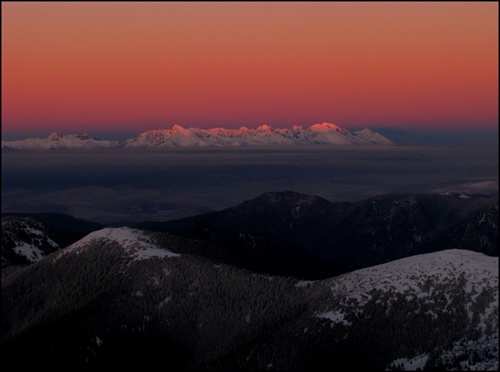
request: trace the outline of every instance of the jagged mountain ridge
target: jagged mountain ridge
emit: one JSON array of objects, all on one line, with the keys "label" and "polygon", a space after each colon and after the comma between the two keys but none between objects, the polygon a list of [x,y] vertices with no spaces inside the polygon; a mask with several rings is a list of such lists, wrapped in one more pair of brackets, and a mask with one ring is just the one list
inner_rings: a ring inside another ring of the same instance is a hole
[{"label": "jagged mountain ridge", "polygon": [[36,150],[59,149],[91,149],[114,148],[150,148],[173,147],[239,146],[274,145],[317,145],[321,144],[338,145],[393,145],[394,143],[385,137],[368,129],[352,132],[330,123],[313,124],[305,130],[301,125],[283,129],[272,127],[268,125],[262,125],[255,129],[251,129],[244,127],[237,129],[213,128],[212,129],[186,128],[176,124],[170,129],[149,130],[140,134],[134,138],[121,141],[100,140],[92,137],[85,133],[77,135],[65,135],[55,132],[43,139],[37,138],[15,141],[2,141],[2,150]]},{"label": "jagged mountain ridge", "polygon": [[[271,236],[339,267],[348,268],[344,271],[366,267],[417,254],[446,249],[459,248],[471,249],[498,257],[498,202],[496,198],[474,195],[468,196],[458,193],[445,195],[441,194],[421,194],[385,195],[354,203],[331,203],[322,198],[291,192],[277,192],[265,194],[226,210],[165,222],[146,222],[138,224],[139,228],[170,233],[189,238],[209,240],[224,245],[226,237],[236,234],[249,234],[263,238]],[[245,240],[232,240],[230,247],[246,246]]]},{"label": "jagged mountain ridge", "polygon": [[312,370],[327,366],[376,369],[384,369],[401,359],[423,358],[429,367],[440,367],[444,364],[490,369],[498,369],[498,258],[471,251],[450,250],[407,258],[334,278],[312,282],[276,276],[264,276],[187,254],[178,254],[176,237],[163,234],[163,242],[158,245],[154,235],[128,228],[113,229],[107,228],[95,232],[64,250],[58,251],[2,280],[2,344],[5,363],[15,362],[18,367],[44,366],[129,367],[152,367],[166,361],[172,369],[289,370]]}]

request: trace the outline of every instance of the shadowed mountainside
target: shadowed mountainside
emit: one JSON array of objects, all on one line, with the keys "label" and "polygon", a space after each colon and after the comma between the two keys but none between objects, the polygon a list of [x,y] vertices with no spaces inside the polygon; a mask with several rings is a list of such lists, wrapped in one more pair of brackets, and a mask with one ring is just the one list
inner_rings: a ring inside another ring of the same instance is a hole
[{"label": "shadowed mountainside", "polygon": [[[331,203],[322,198],[291,192],[271,192],[222,211],[166,222],[142,222],[135,227],[178,236],[180,252],[196,255],[258,272],[309,279],[327,278],[357,269],[374,265],[417,254],[455,248],[472,250],[498,257],[498,200],[491,197],[459,194],[424,194],[384,195],[354,203]],[[2,267],[33,262],[48,254],[62,248],[103,226],[66,215],[48,213],[44,214],[11,214],[2,216]]]},{"label": "shadowed mountainside", "polygon": [[[292,192],[265,193],[259,197],[222,211],[166,222],[144,222],[135,226],[139,228],[168,233],[188,238],[213,242],[237,252],[245,250],[251,244],[264,244],[266,254],[272,254],[274,247],[280,244],[292,246],[299,252],[316,257],[337,267],[340,272],[366,267],[413,255],[446,249],[459,248],[469,249],[498,257],[498,202],[496,198],[475,195],[453,194],[424,194],[384,195],[354,203],[331,203],[321,198]],[[254,237],[249,241],[248,236]]]},{"label": "shadowed mountainside", "polygon": [[498,367],[498,258],[463,250],[450,250],[415,256],[320,281],[302,281],[288,277],[261,275],[187,254],[177,254],[179,238],[166,234],[158,246],[156,235],[128,228],[106,229],[94,232],[72,245],[2,278],[2,340],[3,362],[21,368],[68,368],[155,368],[158,364],[177,370],[314,370],[323,367],[373,369],[397,368],[402,360],[416,360],[430,368],[474,367],[478,369],[494,369]]}]

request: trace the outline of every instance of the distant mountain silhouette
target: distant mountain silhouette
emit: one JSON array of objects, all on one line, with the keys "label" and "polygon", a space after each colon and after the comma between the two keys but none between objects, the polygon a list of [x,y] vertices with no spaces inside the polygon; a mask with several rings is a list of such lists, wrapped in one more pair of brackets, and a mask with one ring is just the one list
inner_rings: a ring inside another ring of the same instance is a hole
[{"label": "distant mountain silhouette", "polygon": [[292,192],[271,192],[222,211],[165,222],[146,222],[135,225],[140,228],[169,233],[188,238],[207,240],[221,245],[234,252],[243,250],[246,245],[245,234],[258,236],[268,255],[278,246],[269,242],[269,238],[294,247],[294,251],[313,256],[335,266],[340,271],[358,269],[413,255],[454,248],[465,248],[498,257],[498,201],[494,198],[477,195],[449,194],[413,194],[380,196],[354,203],[331,203],[321,198]]},{"label": "distant mountain silhouette", "polygon": [[[449,249],[467,249],[498,257],[498,200],[492,197],[458,194],[420,194],[384,195],[353,203],[332,203],[319,197],[290,192],[270,192],[226,210],[165,222],[145,221],[134,227],[155,232],[160,242],[167,232],[169,242],[177,237],[177,250],[181,253],[192,254],[257,272],[308,279],[320,279],[414,255]],[[48,254],[65,247],[93,231],[101,229],[101,225],[62,214],[46,213],[4,214],[2,218],[2,265],[35,262]]]}]

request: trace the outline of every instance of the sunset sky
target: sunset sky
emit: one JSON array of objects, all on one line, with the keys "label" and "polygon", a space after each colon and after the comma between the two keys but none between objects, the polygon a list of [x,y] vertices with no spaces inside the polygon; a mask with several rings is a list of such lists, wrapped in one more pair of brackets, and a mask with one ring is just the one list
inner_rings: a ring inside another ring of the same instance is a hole
[{"label": "sunset sky", "polygon": [[2,2],[2,134],[3,138],[46,136],[52,132],[75,133],[84,131],[97,136],[135,135],[149,129],[169,128],[175,123],[188,127],[256,127],[264,123],[278,128],[328,121],[345,128],[375,127],[438,129],[466,128],[491,129],[498,127],[498,2],[342,3],[331,2],[251,3],[73,2],[61,3]]}]

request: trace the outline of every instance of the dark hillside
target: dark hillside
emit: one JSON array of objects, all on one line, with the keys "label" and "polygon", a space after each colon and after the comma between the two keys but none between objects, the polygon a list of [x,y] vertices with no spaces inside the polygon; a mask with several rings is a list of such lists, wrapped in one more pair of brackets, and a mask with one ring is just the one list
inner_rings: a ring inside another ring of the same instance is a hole
[{"label": "dark hillside", "polygon": [[[247,236],[255,236],[263,242],[272,238],[289,245],[308,255],[315,256],[329,265],[350,270],[366,267],[413,255],[454,248],[470,249],[498,257],[498,202],[495,198],[476,195],[450,194],[413,194],[380,196],[354,203],[331,203],[321,198],[290,192],[266,193],[266,194],[222,211],[166,222],[146,222],[136,225],[141,228],[168,233],[188,238],[213,241],[229,250],[241,251]],[[275,242],[267,244],[270,253]]]}]

